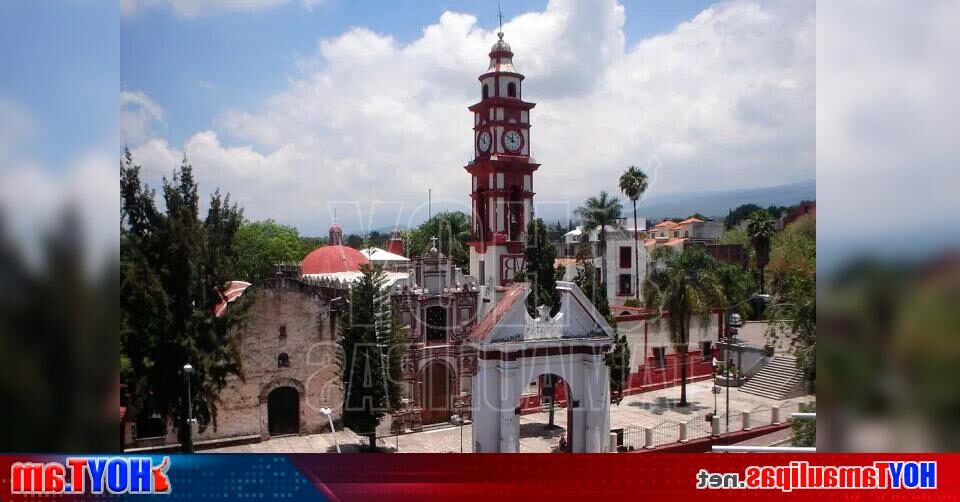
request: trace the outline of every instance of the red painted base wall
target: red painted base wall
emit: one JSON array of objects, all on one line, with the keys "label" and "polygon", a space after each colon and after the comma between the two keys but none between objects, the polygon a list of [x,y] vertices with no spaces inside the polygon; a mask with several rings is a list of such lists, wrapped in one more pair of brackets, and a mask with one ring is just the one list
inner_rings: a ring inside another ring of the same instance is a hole
[{"label": "red painted base wall", "polygon": [[[637,370],[629,375],[625,395],[630,395],[668,387],[681,384],[681,359],[678,353],[666,354],[666,364],[657,368],[655,358],[650,357]],[[697,381],[711,378],[713,374],[712,358],[716,355],[709,352],[706,361],[700,351],[692,351],[687,353],[687,375],[688,381]]]},{"label": "red painted base wall", "polygon": [[[680,356],[675,353],[666,355],[666,363],[663,367],[657,368],[655,358],[651,357],[647,358],[646,364],[640,366],[636,372],[630,373],[624,395],[631,395],[669,387],[679,385],[681,381],[681,367]],[[712,378],[714,372],[712,364],[713,353],[709,353],[705,361],[700,351],[692,351],[687,353],[687,382],[693,382]],[[541,411],[540,394],[529,394],[521,397],[520,407],[522,415]],[[558,385],[556,392],[557,407],[561,408],[566,406],[566,390],[565,385]]]}]

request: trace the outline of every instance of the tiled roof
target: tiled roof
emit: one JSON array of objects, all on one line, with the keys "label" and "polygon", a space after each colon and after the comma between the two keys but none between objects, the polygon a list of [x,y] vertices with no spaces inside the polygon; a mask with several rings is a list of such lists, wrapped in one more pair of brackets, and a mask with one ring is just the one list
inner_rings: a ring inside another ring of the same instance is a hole
[{"label": "tiled roof", "polygon": [[523,301],[525,297],[524,291],[526,283],[516,283],[510,286],[508,290],[496,305],[480,322],[470,335],[469,340],[477,342],[484,341],[499,322],[511,309],[517,301]]}]

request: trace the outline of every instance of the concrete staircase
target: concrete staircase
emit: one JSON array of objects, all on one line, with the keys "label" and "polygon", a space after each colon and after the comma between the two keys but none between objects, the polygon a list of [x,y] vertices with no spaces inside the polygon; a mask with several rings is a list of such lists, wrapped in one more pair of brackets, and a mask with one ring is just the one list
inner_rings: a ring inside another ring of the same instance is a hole
[{"label": "concrete staircase", "polygon": [[803,393],[802,387],[803,379],[802,371],[797,368],[795,358],[777,354],[767,364],[751,377],[747,381],[741,388],[743,392],[776,400],[781,400],[797,396]]}]

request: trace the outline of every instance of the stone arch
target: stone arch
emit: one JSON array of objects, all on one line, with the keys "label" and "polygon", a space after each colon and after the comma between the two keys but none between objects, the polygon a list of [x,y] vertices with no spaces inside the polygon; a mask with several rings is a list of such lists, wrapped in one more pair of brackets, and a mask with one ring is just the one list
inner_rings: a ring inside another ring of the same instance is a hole
[{"label": "stone arch", "polygon": [[267,440],[270,436],[270,395],[278,389],[289,388],[296,392],[297,396],[296,405],[296,433],[302,432],[304,425],[303,415],[306,409],[305,402],[306,395],[303,383],[298,380],[291,378],[276,378],[263,386],[259,395],[260,411],[261,437]]},{"label": "stone arch", "polygon": [[[562,413],[565,417],[565,422],[563,428],[556,424],[556,428],[551,430],[541,423],[528,423],[519,425],[517,451],[523,452],[519,441],[525,437],[546,437],[559,445],[560,436],[564,437],[567,452],[573,443],[573,431],[577,427],[572,413],[574,397],[571,383],[553,371],[547,371],[528,380],[538,383],[537,394],[537,403],[541,408],[545,407],[549,399],[554,402],[555,425],[557,417]],[[522,394],[516,405],[522,408],[524,403]],[[564,403],[561,408],[560,402]]]},{"label": "stone arch", "polygon": [[609,389],[608,370],[600,353],[585,348],[561,347],[547,349],[542,357],[537,353],[517,354],[517,358],[508,357],[482,360],[489,356],[482,354],[478,372],[473,381],[473,411],[475,452],[520,452],[520,404],[524,386],[545,374],[556,374],[568,385],[567,408],[567,448],[573,452],[605,452],[608,448],[606,432],[609,428]]}]

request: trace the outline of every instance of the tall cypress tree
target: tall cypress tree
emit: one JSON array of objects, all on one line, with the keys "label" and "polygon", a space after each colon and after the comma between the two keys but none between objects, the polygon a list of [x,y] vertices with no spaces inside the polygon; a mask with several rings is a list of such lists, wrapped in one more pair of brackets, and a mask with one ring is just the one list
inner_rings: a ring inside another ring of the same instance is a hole
[{"label": "tall cypress tree", "polygon": [[156,193],[141,183],[138,167],[129,151],[125,151],[121,166],[121,339],[122,376],[131,395],[130,414],[134,417],[156,414],[166,422],[178,423],[178,432],[185,449],[192,448],[186,426],[186,385],[182,367],[189,363],[194,369],[190,379],[192,390],[192,414],[204,427],[208,424],[216,425],[216,400],[229,375],[241,375],[239,354],[228,333],[230,325],[243,314],[242,301],[232,306],[225,317],[213,317],[213,308],[219,300],[217,288],[232,277],[236,256],[235,236],[242,219],[242,211],[217,191],[211,198],[209,210],[204,221],[200,220],[198,187],[186,157],[170,179],[164,178],[162,190],[166,210],[162,212],[155,207]]},{"label": "tall cypress tree", "polygon": [[527,298],[527,310],[533,318],[538,316],[537,308],[541,305],[549,307],[550,315],[555,315],[560,306],[559,294],[556,289],[556,270],[554,266],[556,259],[556,248],[549,239],[546,224],[539,218],[531,221],[527,229],[527,241],[525,251],[525,271],[522,278],[531,284],[531,291]]},{"label": "tall cypress tree", "polygon": [[341,373],[344,394],[343,423],[356,432],[370,436],[370,448],[375,449],[375,429],[386,414],[400,405],[401,393],[400,384],[403,340],[397,323],[392,320],[388,289],[384,288],[385,276],[380,266],[374,267],[366,265],[361,268],[363,275],[351,288],[349,298],[349,313],[340,325],[338,361]]}]

